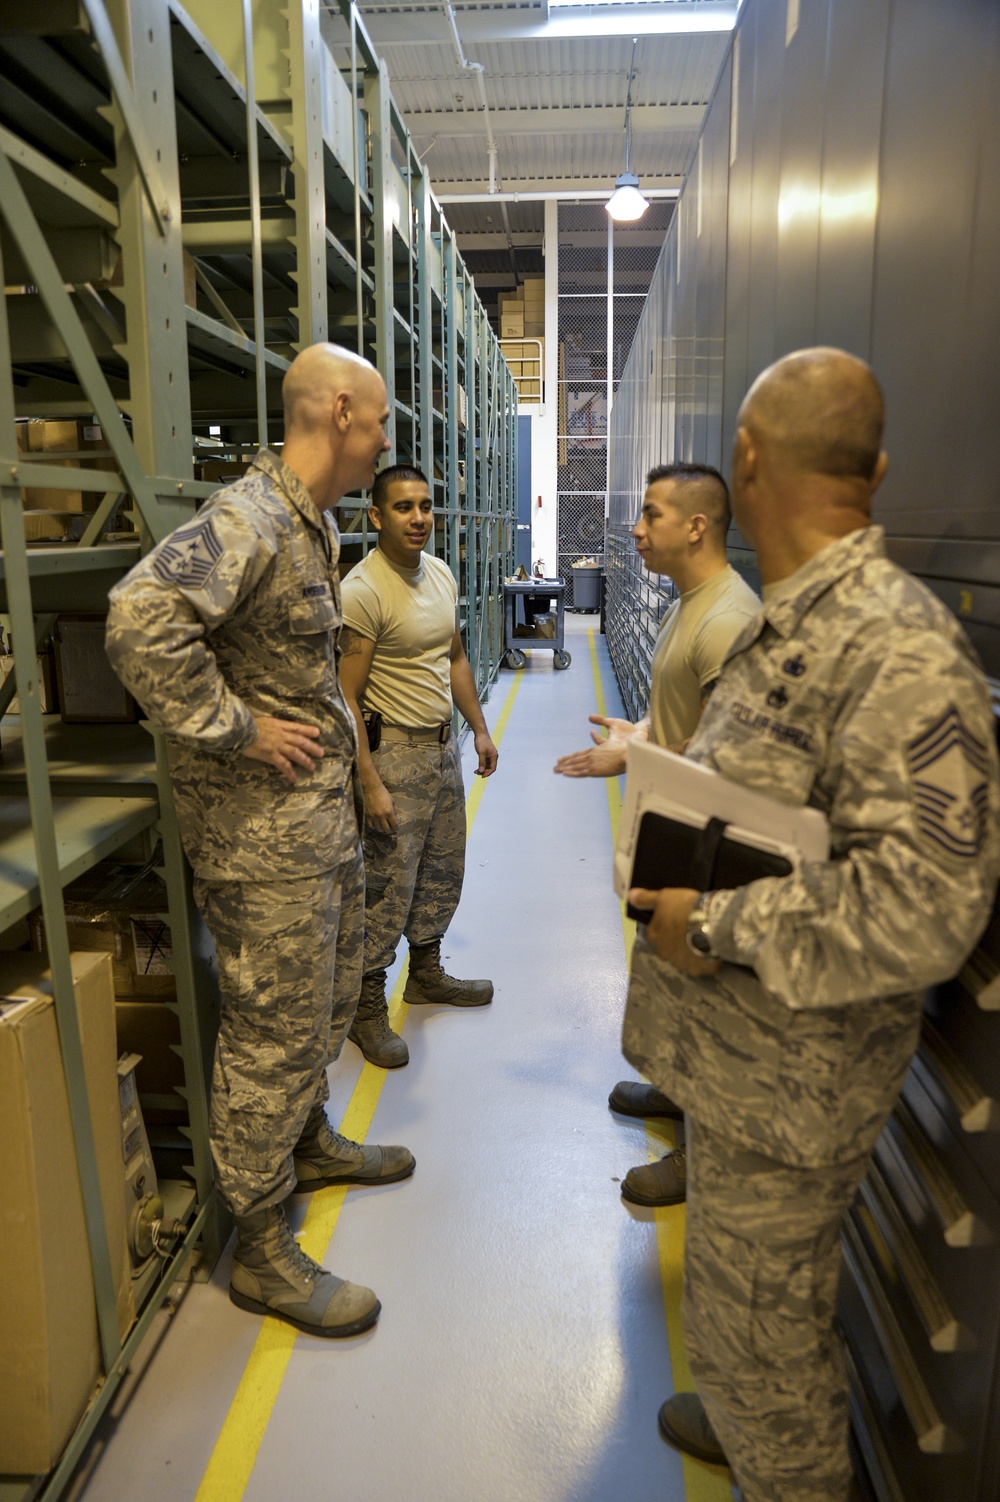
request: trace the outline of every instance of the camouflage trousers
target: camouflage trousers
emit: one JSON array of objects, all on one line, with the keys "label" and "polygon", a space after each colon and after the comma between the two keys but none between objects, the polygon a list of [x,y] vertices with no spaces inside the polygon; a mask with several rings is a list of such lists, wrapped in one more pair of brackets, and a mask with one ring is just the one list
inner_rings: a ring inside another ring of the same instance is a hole
[{"label": "camouflage trousers", "polygon": [[332,871],[290,882],[195,881],[195,898],[216,943],[222,1005],[211,1092],[210,1138],[220,1192],[233,1214],[246,1215],[282,1203],[294,1185],[292,1153],[311,1109],[328,1098],[326,1068],[338,1055],[354,1016],[360,991],[365,879],[359,847],[353,860]]},{"label": "camouflage trousers", "polygon": [[459,903],[464,877],[466,834],[465,798],[457,739],[452,735],[446,744],[389,742],[372,754],[378,775],[393,798],[398,824],[397,833],[383,833],[366,828],[363,839],[366,883],[364,973],[386,969],[395,960],[397,947],[403,934],[411,945],[421,945],[443,936]]},{"label": "camouflage trousers", "polygon": [[852,1473],[847,1449],[848,1395],[844,1356],[834,1321],[840,1254],[840,1223],[864,1174],[868,1158],[822,1169],[793,1168],[746,1150],[688,1119],[688,1181],[683,1324],[687,1353],[697,1389],[747,1502],[846,1502]]}]

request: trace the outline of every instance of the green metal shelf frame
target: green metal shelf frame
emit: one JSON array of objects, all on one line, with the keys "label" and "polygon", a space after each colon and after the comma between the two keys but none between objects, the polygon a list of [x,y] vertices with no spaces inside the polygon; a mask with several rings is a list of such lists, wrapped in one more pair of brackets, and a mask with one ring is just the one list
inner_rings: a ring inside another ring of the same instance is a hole
[{"label": "green metal shelf frame", "polygon": [[[60,12],[60,68],[69,83],[58,120],[29,104],[30,122],[0,118],[0,256],[13,255],[14,277],[37,289],[18,307],[15,327],[0,310],[0,597],[16,641],[43,643],[60,608],[103,610],[109,588],[145,549],[185,521],[217,485],[193,480],[193,452],[245,457],[280,414],[280,378],[297,349],[326,338],[350,343],[377,363],[389,388],[394,460],[412,459],[434,480],[440,550],[460,583],[465,641],[481,696],[486,698],[502,657],[502,581],[514,569],[517,392],[355,4],[339,0],[349,39],[347,64],[338,68],[321,35],[318,7],[230,0],[82,0],[81,21]],[[216,1000],[173,807],[164,742],[154,735],[141,755],[96,760],[42,718],[35,653],[21,651],[0,696],[0,716],[19,694],[18,743],[0,765],[0,929],[41,901],[84,1200],[105,1377],[54,1471],[46,1477],[0,1478],[0,1502],[59,1497],[171,1284],[196,1252],[207,1276],[229,1228],[213,1188],[208,1136],[208,1078]],[[190,1220],[184,1239],[154,1278],[125,1344],[119,1340],[110,1259],[98,1186],[63,905],[63,885],[140,832],[160,842],[173,938],[193,1184],[165,1186],[170,1213]],[[15,419],[27,417],[90,417],[100,423],[115,471],[93,471],[17,451]],[[97,505],[77,546],[27,548],[20,490],[32,486],[89,491]],[[344,499],[340,515],[346,548],[371,546],[363,496]],[[123,508],[137,531],[136,543],[103,542],[110,519]],[[194,257],[197,308],[185,304],[184,253]],[[26,330],[29,349],[13,382],[11,337]],[[17,24],[46,38],[46,10]],[[209,426],[226,429],[215,448]]]}]

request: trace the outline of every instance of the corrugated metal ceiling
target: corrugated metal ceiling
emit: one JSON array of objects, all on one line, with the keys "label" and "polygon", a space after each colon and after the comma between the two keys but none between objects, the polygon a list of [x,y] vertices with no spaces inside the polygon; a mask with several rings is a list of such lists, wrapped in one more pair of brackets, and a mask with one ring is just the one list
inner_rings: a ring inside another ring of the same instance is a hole
[{"label": "corrugated metal ceiling", "polygon": [[[531,191],[558,190],[561,183],[572,183],[574,190],[594,188],[611,190],[615,178],[624,168],[624,130],[609,132],[596,131],[577,135],[549,135],[542,133],[500,137],[497,141],[497,187],[505,191]],[[416,148],[427,164],[436,191],[451,193],[474,189],[489,177],[489,155],[485,128],[476,136],[450,137],[422,127],[413,134]],[[633,138],[630,164],[648,187],[679,185],[697,140],[693,133]]]},{"label": "corrugated metal ceiling", "polygon": [[[633,48],[631,35],[571,38],[531,35],[548,21],[548,0],[519,0],[512,4],[454,3],[452,12],[459,39],[456,43],[445,3],[359,0],[364,22],[389,73],[393,94],[439,195],[483,195],[484,202],[447,204],[446,212],[482,294],[493,300],[498,289],[542,271],[543,204],[490,199],[489,130],[495,139],[494,185],[505,193],[548,192],[569,198],[576,192],[609,192],[625,165],[625,99]],[[678,188],[693,155],[704,110],[730,42],[730,31],[640,35],[636,46],[632,96],[631,166],[646,188]],[[659,0],[648,12],[680,13],[736,11],[721,0]],[[333,13],[324,23],[330,42],[346,34],[342,16]],[[649,219],[650,230],[670,214],[663,203]],[[660,233],[637,235],[656,255]],[[477,69],[481,68],[487,108],[483,106]]]},{"label": "corrugated metal ceiling", "polygon": [[[459,3],[452,7],[460,44],[454,45],[445,4],[361,0],[360,10],[389,72],[394,96],[439,192],[476,192],[488,189],[490,176],[487,115],[497,144],[496,172],[505,191],[609,190],[624,167],[624,109],[632,46],[632,37],[540,38],[524,34],[548,17],[546,0],[512,4]],[[640,36],[634,53],[632,166],[651,186],[679,186],[696,142],[700,119],[730,40],[729,32],[694,32]],[[663,0],[649,10],[720,11],[720,0]],[[462,55],[468,64],[482,66],[487,108],[483,111],[478,79],[472,69],[462,70]]]}]

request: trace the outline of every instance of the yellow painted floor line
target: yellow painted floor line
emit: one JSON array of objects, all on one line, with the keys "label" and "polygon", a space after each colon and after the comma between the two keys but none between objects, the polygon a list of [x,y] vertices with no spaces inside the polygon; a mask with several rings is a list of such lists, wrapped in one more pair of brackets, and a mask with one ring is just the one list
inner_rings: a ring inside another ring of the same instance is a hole
[{"label": "yellow painted floor line", "polygon": [[[292,1354],[298,1332],[280,1320],[265,1317],[195,1498],[195,1502],[241,1502]],[[324,1261],[347,1191],[347,1186],[326,1189],[312,1196],[298,1240],[303,1250],[318,1263]],[[387,1072],[367,1063],[363,1067],[339,1127],[341,1133],[356,1142],[365,1142]],[[407,971],[405,962],[389,1002],[390,1019],[399,1032],[410,1008],[402,999]],[[500,746],[523,675],[515,674],[492,736],[495,745]],[[467,800],[467,835],[471,831],[488,779],[478,778]]]},{"label": "yellow painted floor line", "polygon": [[[654,1209],[654,1216],[672,1376],[675,1391],[692,1390],[694,1385],[688,1364],[681,1326],[685,1209],[683,1205]],[[728,1469],[708,1466],[682,1455],[686,1502],[733,1502]],[[588,635],[598,714],[608,717],[594,630],[590,628]],[[616,776],[606,779],[612,840],[617,842],[621,813],[620,787]],[[661,1126],[647,1126],[647,1152],[650,1163],[663,1156],[665,1137]],[[635,923],[627,917],[622,903],[622,918],[626,957],[630,963],[635,930]]]}]

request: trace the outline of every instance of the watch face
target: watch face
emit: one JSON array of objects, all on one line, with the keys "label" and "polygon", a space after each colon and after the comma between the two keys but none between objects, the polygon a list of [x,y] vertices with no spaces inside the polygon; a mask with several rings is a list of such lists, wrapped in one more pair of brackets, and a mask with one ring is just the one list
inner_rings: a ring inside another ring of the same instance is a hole
[{"label": "watch face", "polygon": [[688,940],[689,946],[697,952],[702,955],[708,956],[711,951],[709,938],[702,927],[698,927],[688,934]]}]

